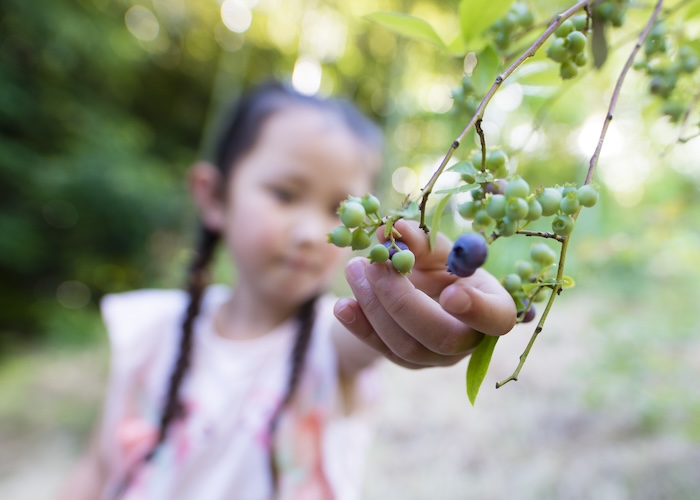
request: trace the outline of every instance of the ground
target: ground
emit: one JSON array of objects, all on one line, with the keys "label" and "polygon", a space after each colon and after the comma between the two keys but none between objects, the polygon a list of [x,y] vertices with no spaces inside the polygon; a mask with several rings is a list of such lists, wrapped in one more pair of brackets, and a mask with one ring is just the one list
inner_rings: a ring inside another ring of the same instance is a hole
[{"label": "ground", "polygon": [[[451,368],[408,371],[385,362],[381,367],[382,397],[377,418],[377,431],[369,460],[364,496],[368,500],[402,499],[407,500],[593,499],[597,500],[692,499],[700,492],[698,414],[698,392],[695,381],[700,370],[700,338],[684,339],[682,346],[643,365],[641,375],[628,365],[626,342],[610,343],[598,320],[613,311],[609,297],[575,295],[559,299],[517,382],[495,389],[495,382],[510,375],[533,328],[523,324],[498,342],[490,370],[474,407],[470,405],[464,390],[465,361]],[[89,426],[96,414],[106,373],[107,352],[103,345],[80,351],[43,351],[12,360],[0,369],[0,478],[0,499],[39,500],[52,498],[86,440]],[[639,360],[647,351],[664,352],[652,343],[645,347],[643,334],[628,355]]]}]

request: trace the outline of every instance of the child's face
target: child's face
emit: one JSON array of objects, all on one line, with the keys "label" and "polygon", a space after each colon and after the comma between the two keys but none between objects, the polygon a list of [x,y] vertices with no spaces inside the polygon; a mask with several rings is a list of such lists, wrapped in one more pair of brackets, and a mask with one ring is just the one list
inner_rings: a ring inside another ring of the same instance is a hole
[{"label": "child's face", "polygon": [[326,287],[338,266],[347,255],[347,251],[327,243],[327,233],[340,223],[336,211],[340,202],[350,194],[360,196],[369,191],[380,162],[378,151],[372,151],[331,114],[309,107],[297,106],[274,113],[265,123],[255,145],[238,164],[233,166],[228,186],[223,236],[239,272],[239,290],[249,291],[268,304],[298,305]]}]

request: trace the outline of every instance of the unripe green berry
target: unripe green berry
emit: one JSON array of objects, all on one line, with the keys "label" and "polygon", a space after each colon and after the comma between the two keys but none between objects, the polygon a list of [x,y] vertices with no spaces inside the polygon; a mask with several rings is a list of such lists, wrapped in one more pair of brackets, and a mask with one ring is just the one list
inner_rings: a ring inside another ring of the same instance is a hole
[{"label": "unripe green berry", "polygon": [[378,212],[380,208],[380,200],[375,196],[369,193],[362,197],[361,203],[365,210],[367,214],[373,214]]},{"label": "unripe green berry", "polygon": [[560,38],[554,38],[546,51],[546,55],[551,59],[556,62],[560,63],[565,61],[570,58],[570,53],[566,48],[564,39]]},{"label": "unripe green berry", "polygon": [[538,219],[542,216],[542,205],[534,198],[528,201],[528,211],[527,216],[524,218],[529,221],[534,221]]},{"label": "unripe green berry", "polygon": [[528,261],[520,260],[515,263],[515,268],[516,272],[522,279],[528,281],[534,272],[534,268],[532,264]]},{"label": "unripe green berry", "polygon": [[545,188],[542,193],[538,194],[536,198],[539,202],[542,208],[542,216],[549,216],[554,214],[558,211],[562,197],[561,193],[556,188]]},{"label": "unripe green berry", "polygon": [[352,234],[348,228],[344,225],[340,225],[333,229],[328,235],[328,242],[333,244],[339,247],[346,247],[351,246],[352,242]]},{"label": "unripe green berry", "polygon": [[477,212],[474,219],[479,225],[485,227],[491,224],[493,221],[489,215],[486,210],[480,209],[482,210],[477,211]]},{"label": "unripe green berry", "polygon": [[605,1],[596,5],[595,10],[598,15],[601,19],[606,21],[611,19],[615,10],[615,6],[611,3],[613,2]]},{"label": "unripe green berry", "polygon": [[597,203],[599,195],[597,190],[589,184],[580,187],[577,192],[577,197],[580,204],[586,207],[592,207]]},{"label": "unripe green berry", "polygon": [[495,194],[488,199],[486,203],[486,211],[490,217],[497,220],[503,218],[506,213],[506,206],[507,202],[505,196],[501,194]]},{"label": "unripe green berry", "polygon": [[522,281],[521,277],[517,274],[507,274],[503,279],[503,285],[506,290],[511,294],[515,294],[522,291]]},{"label": "unripe green berry", "polygon": [[560,210],[563,212],[561,213],[570,215],[576,213],[580,207],[580,203],[577,195],[577,191],[568,194],[563,197],[560,203]]},{"label": "unripe green berry", "polygon": [[529,184],[521,177],[515,177],[509,181],[505,188],[504,193],[507,198],[525,198],[529,195],[530,189]]},{"label": "unripe green berry", "polygon": [[482,188],[480,187],[479,187],[472,190],[471,191],[472,199],[475,200],[481,200],[484,198],[484,194],[485,194]]},{"label": "unripe green berry", "polygon": [[561,63],[560,69],[560,76],[563,80],[574,79],[578,74],[578,67],[573,61],[569,60]]},{"label": "unripe green berry", "polygon": [[349,228],[358,227],[364,221],[366,214],[365,210],[361,203],[356,201],[346,201],[342,203],[340,210],[340,218],[344,225]]},{"label": "unripe green berry", "polygon": [[543,243],[538,243],[533,245],[530,251],[530,256],[533,261],[537,262],[540,266],[545,267],[552,265],[556,260],[556,254],[547,244]]},{"label": "unripe green berry", "polygon": [[585,51],[576,55],[573,59],[574,64],[576,64],[576,66],[581,67],[585,66],[588,62],[588,55]]},{"label": "unripe green berry", "polygon": [[493,173],[494,178],[504,178],[508,176],[509,170],[508,172],[508,167],[506,163],[502,164],[504,165],[499,166],[494,169],[491,170],[492,175]]},{"label": "unripe green berry", "polygon": [[395,253],[391,258],[392,266],[398,271],[402,274],[410,273],[415,263],[415,255],[409,250],[402,250]]},{"label": "unripe green berry", "polygon": [[575,30],[579,31],[583,31],[586,25],[587,18],[587,14],[580,14],[573,16],[571,19]]},{"label": "unripe green berry", "polygon": [[459,214],[464,218],[469,220],[474,219],[474,217],[479,208],[479,206],[473,201],[468,201],[461,204],[457,207]]},{"label": "unripe green berry", "polygon": [[569,235],[573,231],[574,227],[574,220],[568,215],[557,215],[552,222],[552,229],[554,232],[556,234],[564,237]]},{"label": "unripe green berry", "polygon": [[561,23],[559,27],[554,31],[555,36],[562,38],[566,37],[570,33],[574,30],[574,24],[569,18]]},{"label": "unripe green berry", "polygon": [[372,263],[380,262],[384,262],[389,259],[389,249],[385,245],[380,243],[373,246],[370,251],[369,256],[371,264]]},{"label": "unripe green berry", "polygon": [[370,237],[367,231],[361,228],[356,228],[352,233],[352,241],[351,246],[353,250],[362,250],[368,247],[371,242]]},{"label": "unripe green berry", "polygon": [[488,169],[492,172],[497,169],[504,166],[506,164],[507,158],[506,154],[501,150],[492,150],[487,153],[486,160],[486,165]]},{"label": "unripe green berry", "polygon": [[582,32],[578,31],[573,31],[567,35],[568,48],[572,53],[577,54],[583,52],[586,46],[587,40],[586,36]]},{"label": "unripe green berry", "polygon": [[518,221],[513,220],[506,216],[497,222],[496,229],[497,233],[502,236],[512,236],[517,232],[518,228]]},{"label": "unripe green berry", "polygon": [[514,220],[522,220],[527,216],[528,212],[528,202],[523,198],[508,198],[506,208],[506,215],[509,219]]}]

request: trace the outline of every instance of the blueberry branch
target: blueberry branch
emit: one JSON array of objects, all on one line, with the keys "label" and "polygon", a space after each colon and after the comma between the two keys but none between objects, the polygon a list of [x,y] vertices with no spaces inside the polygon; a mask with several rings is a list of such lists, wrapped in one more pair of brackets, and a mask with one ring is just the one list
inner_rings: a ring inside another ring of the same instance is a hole
[{"label": "blueberry branch", "polygon": [[475,124],[483,119],[485,109],[503,81],[509,77],[524,61],[533,56],[536,52],[563,22],[585,6],[589,5],[593,0],[579,0],[576,4],[558,15],[555,18],[541,36],[505,70],[497,76],[493,84],[481,101],[471,119],[456,139],[452,143],[440,165],[433,174],[428,182],[418,195],[421,200],[419,205],[420,211],[420,226],[425,232],[429,230],[425,222],[425,213],[428,199],[438,179],[446,167],[449,161],[467,134]]},{"label": "blueberry branch", "polygon": [[[637,53],[641,47],[662,7],[663,0],[658,0],[657,4],[623,68],[619,76],[611,98],[607,113],[596,148],[591,158],[585,184],[589,184],[598,161],[602,147],[620,92],[625,77],[632,64]],[[570,239],[570,235],[563,239],[557,271],[556,279],[557,283],[554,287],[544,311],[525,349],[519,358],[519,363],[513,373],[507,378],[496,384],[496,389],[511,381],[516,381],[536,339],[543,328],[554,301],[562,290],[562,281],[567,250]],[[576,219],[580,212],[580,208],[572,217]]]}]

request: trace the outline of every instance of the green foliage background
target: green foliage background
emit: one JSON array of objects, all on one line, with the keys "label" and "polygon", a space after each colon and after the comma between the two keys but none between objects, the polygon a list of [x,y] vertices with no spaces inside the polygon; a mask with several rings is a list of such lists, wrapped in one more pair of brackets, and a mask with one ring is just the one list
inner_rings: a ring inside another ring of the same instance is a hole
[{"label": "green foliage background", "polygon": [[[262,0],[252,9],[252,24],[244,33],[232,33],[221,21],[220,2],[187,0],[6,0],[0,4],[0,381],[16,384],[0,398],[0,406],[14,425],[26,417],[19,407],[27,402],[32,374],[40,373],[44,358],[73,345],[105,348],[97,308],[101,295],[138,287],[180,287],[189,255],[194,217],[184,184],[189,165],[207,153],[208,138],[220,109],[246,85],[273,76],[289,80],[300,57],[312,57],[323,69],[319,92],[348,97],[383,127],[388,138],[381,196],[385,206],[398,205],[405,195],[395,187],[422,185],[470,117],[451,105],[449,90],[459,86],[465,70],[464,53],[480,50],[490,42],[484,24],[469,17],[467,38],[460,35],[460,7],[488,8],[494,19],[510,5],[509,1],[360,0],[355,2]],[[700,439],[700,397],[694,387],[697,365],[700,287],[700,140],[677,143],[679,128],[662,115],[663,102],[648,93],[649,80],[633,70],[626,80],[596,178],[603,193],[599,205],[581,214],[572,242],[566,271],[576,279],[577,287],[564,295],[585,304],[584,296],[606,297],[607,307],[594,315],[582,306],[573,320],[590,323],[600,354],[587,365],[585,397],[591,407],[604,407],[621,397],[627,398],[650,433],[671,427],[690,440]],[[509,152],[512,164],[533,186],[583,181],[616,77],[649,13],[651,4],[632,8],[623,27],[608,33],[610,57],[601,70],[586,69],[577,79],[561,83],[556,66],[541,51],[507,82],[489,107],[484,121],[488,146],[499,144]],[[487,268],[498,276],[510,272],[510,264],[525,255],[531,242],[524,238],[494,243]],[[697,3],[679,1],[666,5],[683,4],[667,21],[672,30],[686,32],[698,49],[700,18]],[[380,15],[371,21],[366,16],[379,11],[409,13],[425,21],[414,38],[396,35]],[[153,39],[140,38],[125,24],[127,13],[136,6],[149,10],[159,30]],[[561,0],[528,3],[540,21],[574,3]],[[467,226],[449,214],[460,200],[455,195],[440,228],[454,237]],[[475,144],[472,133],[454,157],[467,160]],[[679,89],[690,97],[700,85],[697,73]],[[687,134],[697,130],[698,110],[692,112]],[[414,180],[394,174],[402,166],[416,175]],[[46,410],[47,418],[64,419],[63,410]],[[80,434],[89,419],[83,416],[73,419]],[[25,359],[34,348],[40,352],[38,359]],[[222,263],[219,275],[231,275]],[[535,38],[524,37],[522,49]]]}]

